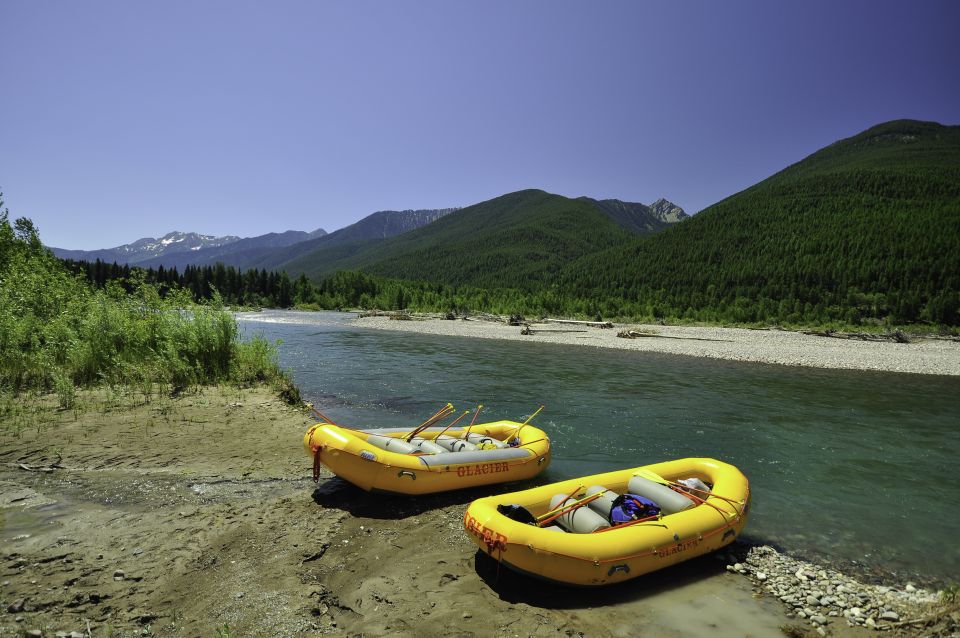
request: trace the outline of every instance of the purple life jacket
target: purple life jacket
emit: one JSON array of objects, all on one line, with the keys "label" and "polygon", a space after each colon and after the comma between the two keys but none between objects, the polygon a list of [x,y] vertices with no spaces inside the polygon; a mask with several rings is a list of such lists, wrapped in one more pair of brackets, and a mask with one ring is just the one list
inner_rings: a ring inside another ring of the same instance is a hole
[{"label": "purple life jacket", "polygon": [[645,497],[633,494],[624,494],[616,498],[613,503],[610,514],[610,518],[611,524],[615,526],[631,521],[659,515],[660,509],[657,503]]}]

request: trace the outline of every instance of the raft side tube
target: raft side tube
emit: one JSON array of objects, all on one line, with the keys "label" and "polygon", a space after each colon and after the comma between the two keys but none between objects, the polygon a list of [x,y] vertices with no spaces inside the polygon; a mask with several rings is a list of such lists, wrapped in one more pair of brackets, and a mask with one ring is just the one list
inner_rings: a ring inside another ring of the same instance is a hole
[{"label": "raft side tube", "polygon": [[628,492],[651,499],[658,504],[663,515],[675,514],[695,506],[695,502],[689,498],[680,494],[665,486],[654,482],[641,476],[632,476],[628,484]]},{"label": "raft side tube", "polygon": [[417,437],[410,440],[410,442],[416,449],[426,454],[431,454],[429,455],[444,453],[448,453],[447,449],[429,440]]},{"label": "raft side tube", "polygon": [[418,450],[415,446],[402,439],[378,435],[369,435],[365,441],[370,444],[384,450],[401,454],[411,454]]},{"label": "raft side tube", "polygon": [[472,443],[469,442],[462,439],[445,435],[435,438],[435,443],[450,452],[459,453],[466,451],[470,452],[477,451],[478,447]]},{"label": "raft side tube", "polygon": [[[610,523],[599,514],[586,506],[581,506],[558,517],[555,522],[568,531],[583,534],[593,533],[599,529],[611,527]],[[575,500],[563,494],[558,494],[551,498],[549,509],[553,510],[567,505],[573,505]]]},{"label": "raft side tube", "polygon": [[458,465],[462,464],[506,461],[515,459],[528,458],[534,455],[532,451],[520,448],[497,449],[456,452],[443,451],[443,453],[417,457],[422,464],[428,467],[447,465]]},{"label": "raft side tube", "polygon": [[499,448],[505,448],[509,445],[503,441],[493,438],[492,437],[471,432],[467,435],[466,440],[476,445],[487,444],[491,444]]},{"label": "raft side tube", "polygon": [[602,486],[595,485],[588,488],[586,494],[588,497],[598,493],[603,492],[603,494],[587,504],[591,509],[609,521],[612,508],[615,500],[619,494]]}]

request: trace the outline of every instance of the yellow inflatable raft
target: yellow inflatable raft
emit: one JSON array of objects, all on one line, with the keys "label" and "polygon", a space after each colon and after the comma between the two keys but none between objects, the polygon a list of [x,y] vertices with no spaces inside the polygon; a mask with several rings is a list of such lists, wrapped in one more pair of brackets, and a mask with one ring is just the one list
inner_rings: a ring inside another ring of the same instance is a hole
[{"label": "yellow inflatable raft", "polygon": [[[463,523],[469,536],[483,551],[516,571],[565,584],[588,586],[603,585],[624,581],[716,550],[734,541],[746,523],[750,499],[749,482],[733,465],[706,458],[686,458],[637,468],[600,474],[476,500],[467,509]],[[648,499],[658,504],[661,513],[614,525],[603,515],[620,494],[636,503]]]},{"label": "yellow inflatable raft", "polygon": [[414,439],[407,443],[411,428],[390,428],[356,429],[325,423],[314,425],[305,433],[304,446],[315,462],[315,471],[322,463],[338,476],[365,490],[418,495],[532,478],[545,469],[550,463],[550,442],[545,432],[531,425],[508,421],[497,421],[460,428],[431,427],[419,431]]}]

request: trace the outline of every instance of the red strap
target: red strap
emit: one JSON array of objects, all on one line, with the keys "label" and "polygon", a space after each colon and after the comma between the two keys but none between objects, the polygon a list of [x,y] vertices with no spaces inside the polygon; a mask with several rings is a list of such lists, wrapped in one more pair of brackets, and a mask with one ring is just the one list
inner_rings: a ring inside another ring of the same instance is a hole
[{"label": "red strap", "polygon": [[313,481],[318,483],[319,479],[321,462],[320,459],[321,452],[323,448],[320,446],[315,449],[314,453],[313,462]]}]

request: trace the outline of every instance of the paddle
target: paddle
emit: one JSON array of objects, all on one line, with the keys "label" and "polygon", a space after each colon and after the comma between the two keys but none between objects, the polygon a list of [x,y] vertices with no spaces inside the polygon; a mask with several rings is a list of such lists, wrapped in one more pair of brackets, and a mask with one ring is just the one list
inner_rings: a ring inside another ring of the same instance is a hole
[{"label": "paddle", "polygon": [[341,427],[337,424],[331,419],[322,413],[311,404],[307,402],[307,404],[313,412],[325,422],[329,424],[334,425]]},{"label": "paddle", "polygon": [[537,522],[538,526],[542,527],[552,522],[558,518],[595,500],[596,500],[608,490],[604,489],[591,495],[572,502],[567,502],[584,486],[580,485],[560,502],[560,505],[537,518]]},{"label": "paddle", "polygon": [[[683,491],[698,492],[707,494],[707,498],[714,497],[729,503],[734,507],[734,516],[738,516],[741,514],[740,503],[712,492],[689,487],[685,485],[665,479],[651,470],[639,469],[634,475],[639,476],[668,487],[677,488]],[[709,506],[715,509],[725,517],[730,513],[707,501],[708,500],[691,493],[690,496],[704,504]]]},{"label": "paddle", "polygon": [[484,405],[480,404],[477,408],[473,418],[467,428],[464,436],[464,440],[468,438],[470,430],[475,423]]},{"label": "paddle", "polygon": [[448,425],[439,433],[437,435],[434,440],[436,441],[438,439],[449,429],[455,425],[458,422],[465,416],[469,413],[469,409],[456,419]]},{"label": "paddle", "polygon": [[537,416],[545,407],[544,405],[540,405],[540,407],[531,415],[519,426],[517,428],[514,434],[515,437],[519,437],[519,434],[522,429],[531,422],[533,418]]},{"label": "paddle", "polygon": [[432,416],[426,421],[416,428],[407,436],[403,437],[408,442],[422,431],[429,427],[437,421],[447,416],[455,410],[451,403],[447,403],[446,406]]}]

